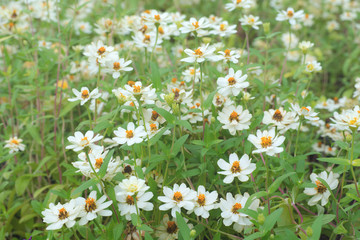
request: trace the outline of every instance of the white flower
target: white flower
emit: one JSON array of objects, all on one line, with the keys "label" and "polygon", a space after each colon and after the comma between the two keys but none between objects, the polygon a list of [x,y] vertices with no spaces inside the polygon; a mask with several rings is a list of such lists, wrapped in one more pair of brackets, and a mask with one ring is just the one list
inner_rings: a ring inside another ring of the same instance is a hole
[{"label": "white flower", "polygon": [[[314,173],[313,172],[310,176],[312,183],[316,184],[316,187],[312,188],[305,188],[304,193],[308,195],[313,196],[308,202],[308,205],[312,206],[316,204],[317,202],[321,200],[321,205],[323,206],[327,204],[329,196],[331,195],[330,190],[335,190],[334,189],[338,186],[339,180],[338,182],[339,174],[331,172],[330,171],[329,176],[325,170],[318,175]],[[328,188],[318,180],[318,178],[323,179],[329,185],[330,189],[326,189]]]},{"label": "white flower", "polygon": [[295,104],[291,103],[292,109],[296,112],[298,116],[302,116],[306,119],[307,119],[311,121],[315,121],[319,120],[319,117],[317,117],[318,112],[316,114],[310,106],[304,107],[300,107],[296,102]]},{"label": "white flower", "polygon": [[314,46],[314,43],[312,43],[309,41],[303,41],[299,43],[299,49],[303,52],[308,52],[306,51]]},{"label": "white flower", "polygon": [[185,21],[181,23],[182,25],[179,30],[183,33],[187,33],[191,32],[195,33],[199,36],[202,36],[207,34],[207,30],[204,30],[210,26],[209,21],[207,18],[203,17],[198,20],[197,19],[192,17],[189,21]]},{"label": "white flower", "polygon": [[232,105],[234,105],[234,102],[228,97],[221,95],[223,94],[217,93],[214,96],[214,97],[212,102],[214,106],[219,107],[226,107]]},{"label": "white flower", "polygon": [[174,184],[173,190],[167,187],[163,187],[163,192],[165,196],[159,196],[158,199],[165,204],[159,206],[159,210],[164,211],[171,209],[171,215],[176,218],[176,212],[181,212],[181,208],[185,208],[187,210],[193,210],[195,206],[194,201],[196,197],[196,192],[187,187],[183,182],[180,186],[178,184]]},{"label": "white flower", "polygon": [[277,21],[284,21],[289,20],[289,23],[292,25],[296,24],[296,20],[299,19],[303,18],[304,14],[303,10],[302,10],[295,12],[293,8],[287,8],[287,10],[286,11],[282,10],[280,11],[279,12],[276,18]]},{"label": "white flower", "polygon": [[120,77],[120,72],[125,71],[132,71],[133,69],[132,67],[128,67],[132,62],[131,60],[124,62],[126,61],[122,58],[117,58],[119,59],[113,59],[112,61],[108,61],[106,64],[106,68],[104,70],[107,72],[111,73],[113,78],[116,79]]},{"label": "white flower", "polygon": [[82,87],[80,93],[78,90],[74,89],[72,89],[73,93],[75,94],[75,98],[71,98],[67,100],[72,102],[80,100],[80,105],[84,105],[85,103],[91,99],[96,99],[100,97],[101,96],[101,92],[100,94],[97,88],[90,92],[88,88],[86,87]]},{"label": "white flower", "polygon": [[118,53],[114,51],[114,47],[104,45],[102,41],[98,40],[95,44],[94,42],[89,45],[86,46],[83,54],[88,57],[90,62],[97,62],[103,64],[107,61],[111,61],[113,59],[118,57]]},{"label": "white flower", "polygon": [[250,123],[251,118],[252,116],[247,109],[243,111],[243,107],[241,106],[230,106],[228,107],[224,107],[222,111],[219,114],[217,118],[223,125],[222,128],[224,129],[228,129],[231,135],[235,135],[237,130],[240,130],[249,129]]},{"label": "white flower", "polygon": [[227,162],[223,159],[219,159],[217,163],[218,165],[223,171],[218,172],[219,174],[226,175],[226,176],[223,181],[228,184],[233,182],[234,178],[238,178],[239,181],[244,182],[248,181],[249,179],[248,175],[252,173],[256,168],[256,164],[252,163],[251,164],[251,160],[247,154],[243,155],[239,161],[239,159],[236,153],[232,153],[229,157],[229,163]]},{"label": "white flower", "polygon": [[98,134],[94,136],[94,132],[92,131],[86,131],[85,136],[80,132],[78,131],[74,133],[74,136],[69,136],[68,139],[69,142],[73,144],[66,147],[66,149],[71,149],[77,152],[78,151],[82,150],[86,147],[90,147],[92,149],[101,148],[101,146],[96,145],[95,142],[96,142],[103,138],[104,137]]},{"label": "white flower", "polygon": [[251,6],[251,2],[248,0],[231,0],[231,3],[229,3],[225,4],[225,9],[229,10],[227,11],[232,11],[236,9],[246,8],[250,8]]},{"label": "white flower", "polygon": [[[136,208],[137,205],[138,210],[142,209],[146,211],[152,211],[153,209],[153,203],[149,202],[148,201],[153,197],[153,193],[151,192],[147,192],[141,191],[143,192],[139,192],[135,195],[131,195],[122,193],[123,192],[117,193],[116,194],[116,198],[118,202],[118,206],[121,216],[125,216],[126,220],[131,220],[131,214],[137,214],[138,212]],[[136,206],[135,204],[135,199],[136,200]]]},{"label": "white flower", "polygon": [[136,128],[135,127],[134,123],[130,122],[129,122],[126,129],[120,127],[116,130],[114,131],[115,137],[112,139],[115,141],[119,144],[123,144],[127,143],[128,146],[130,146],[136,143],[141,143],[146,135],[146,133],[143,126],[140,126]]},{"label": "white flower", "polygon": [[252,134],[251,133],[248,137],[248,141],[250,141],[257,149],[252,152],[253,153],[260,153],[264,152],[268,155],[270,156],[274,156],[275,154],[283,152],[283,147],[278,147],[285,141],[285,137],[283,136],[277,136],[275,133],[275,128],[271,128],[269,131],[265,130],[262,132],[259,130],[257,130],[256,136]]},{"label": "white flower", "polygon": [[213,61],[216,60],[217,57],[213,54],[215,50],[215,48],[213,47],[209,47],[209,44],[208,43],[207,45],[200,47],[194,50],[186,49],[183,51],[190,57],[188,57],[181,59],[181,61],[191,63],[197,62],[198,63],[204,62],[205,60],[209,60]]},{"label": "white flower", "polygon": [[[187,82],[191,82],[195,80],[195,83],[199,82],[201,75],[200,67],[195,70],[193,67],[191,67],[182,72],[183,78],[184,76],[183,80]],[[203,73],[203,77],[204,79],[204,75]]]},{"label": "white flower", "polygon": [[315,61],[310,61],[312,62],[307,62],[306,64],[305,71],[308,72],[318,72],[322,70],[321,64],[319,62]]},{"label": "white flower", "polygon": [[222,37],[229,37],[231,35],[236,33],[237,32],[236,27],[236,25],[229,25],[227,21],[224,21],[219,24],[215,24],[211,27],[213,27],[213,29],[210,33],[214,35],[216,35]]},{"label": "white flower", "polygon": [[282,133],[286,132],[289,129],[295,129],[297,128],[299,123],[298,122],[299,119],[295,112],[289,112],[285,111],[281,106],[280,108],[275,110],[273,109],[268,109],[270,110],[264,112],[264,116],[262,122],[265,124],[272,124],[276,126],[278,130]]},{"label": "white flower", "polygon": [[262,21],[259,21],[259,17],[258,16],[248,15],[244,15],[243,17],[238,20],[240,21],[242,25],[248,25],[257,30],[260,28],[257,26],[262,24]]},{"label": "white flower", "polygon": [[343,110],[341,114],[334,112],[334,117],[330,119],[334,122],[331,125],[337,129],[341,131],[345,130],[350,132],[354,130],[360,130],[360,107],[358,106],[357,106],[353,109]]},{"label": "white flower", "polygon": [[[244,207],[250,196],[248,193],[244,193],[244,195],[236,194],[234,198],[231,193],[226,193],[226,199],[221,198],[220,201],[219,206],[221,210],[221,217],[224,218],[223,222],[225,226],[230,226],[234,222],[234,229],[239,232],[240,232],[246,227],[252,226],[251,218],[247,215],[243,213],[237,212]],[[258,199],[253,199],[251,203],[248,208],[255,211],[259,208],[260,200]]]},{"label": "white flower", "polygon": [[78,217],[79,211],[79,207],[76,203],[76,199],[69,200],[71,201],[63,205],[59,203],[56,205],[50,202],[49,209],[46,209],[41,213],[44,217],[43,221],[48,224],[50,224],[51,225],[47,226],[46,230],[56,230],[62,228],[65,223],[66,227],[70,228],[74,226],[76,221],[74,220]]},{"label": "white flower", "polygon": [[281,39],[284,45],[288,50],[294,48],[298,45],[299,40],[295,34],[293,33],[284,33],[283,35],[282,33]]},{"label": "white flower", "polygon": [[[174,219],[170,220],[168,214],[165,214],[162,219],[161,224],[160,226],[156,228],[155,235],[157,238],[158,236],[158,240],[174,240],[178,239],[178,235],[179,229],[176,218],[172,218]],[[191,224],[187,224],[190,230],[191,229],[193,228],[193,225]],[[188,222],[188,219],[184,218],[185,222]]]},{"label": "white flower", "polygon": [[15,137],[12,137],[8,140],[5,141],[6,144],[5,144],[4,148],[8,148],[10,149],[9,154],[20,151],[24,151],[25,147],[24,143],[23,145],[22,142],[23,140],[16,137],[18,136],[13,136]]},{"label": "white flower", "polygon": [[231,94],[235,96],[239,95],[239,94],[243,89],[248,87],[250,83],[246,81],[248,75],[246,74],[242,76],[242,72],[243,71],[239,70],[235,72],[233,68],[229,68],[229,74],[224,77],[220,77],[217,79],[217,83],[219,87],[218,93],[222,94],[224,94],[222,95],[227,96]]},{"label": "white flower", "polygon": [[238,59],[240,58],[240,54],[236,51],[227,49],[223,51],[224,52],[220,51],[217,53],[221,54],[217,56],[218,60],[222,60],[225,62],[223,63],[231,62],[235,64],[238,63]]},{"label": "white flower", "polygon": [[[206,191],[204,186],[200,185],[198,188],[196,197],[194,202],[195,206],[193,212],[194,211],[196,215],[206,219],[210,216],[209,211],[216,208],[216,204],[215,202],[217,201],[218,193],[215,191],[210,192]],[[192,211],[191,211],[188,213],[189,215]]]},{"label": "white flower", "polygon": [[144,192],[148,190],[150,187],[146,185],[145,180],[136,177],[136,176],[132,176],[128,179],[123,179],[115,188],[115,192],[119,193],[133,196],[140,192]]},{"label": "white flower", "polygon": [[106,196],[104,195],[99,199],[97,201],[97,196],[96,191],[92,191],[89,195],[87,199],[80,197],[79,196],[76,200],[77,205],[80,209],[79,213],[79,217],[81,218],[79,221],[79,225],[84,225],[91,221],[99,216],[111,216],[113,211],[109,210],[105,210],[112,204],[112,200],[106,201]]}]

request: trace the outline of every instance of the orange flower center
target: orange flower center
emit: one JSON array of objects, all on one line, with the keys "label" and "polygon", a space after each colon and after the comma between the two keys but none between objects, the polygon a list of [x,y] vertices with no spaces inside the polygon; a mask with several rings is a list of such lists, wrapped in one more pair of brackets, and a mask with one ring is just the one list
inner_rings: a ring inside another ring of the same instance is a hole
[{"label": "orange flower center", "polygon": [[160,15],[154,15],[155,20],[160,21]]},{"label": "orange flower center", "polygon": [[95,161],[95,167],[98,169],[100,169],[101,165],[102,167],[103,162],[103,158],[99,158],[95,159],[96,163]]},{"label": "orange flower center", "polygon": [[58,217],[60,220],[64,220],[65,218],[69,217],[69,215],[65,208],[64,207],[58,210],[59,212]]},{"label": "orange flower center", "polygon": [[178,192],[175,192],[173,196],[173,200],[176,200],[174,201],[179,202],[183,200],[183,197],[181,193],[177,191]]},{"label": "orange flower center", "polygon": [[349,124],[352,125],[356,125],[357,121],[358,123],[358,118],[354,117],[353,119],[349,121]]},{"label": "orange flower center", "polygon": [[113,65],[113,69],[117,71],[118,70],[120,69],[120,63],[118,62],[114,62]]},{"label": "orange flower center", "polygon": [[199,194],[197,201],[197,202],[200,206],[204,206],[206,201],[205,200],[205,195],[203,194]]},{"label": "orange flower center", "polygon": [[308,112],[311,111],[306,107],[302,107],[301,110],[304,111],[304,110]]},{"label": "orange flower center", "polygon": [[150,130],[153,132],[158,130],[156,124],[152,123],[154,124],[150,124]]},{"label": "orange flower center", "polygon": [[85,146],[89,144],[89,139],[88,141],[87,137],[83,137],[85,138],[82,138],[80,144],[81,146]]},{"label": "orange flower center", "polygon": [[230,85],[234,85],[236,82],[236,81],[234,77],[230,77],[228,80],[228,84]]},{"label": "orange flower center", "polygon": [[199,28],[199,24],[198,21],[195,22],[191,24],[193,25],[195,29]]},{"label": "orange flower center", "polygon": [[235,121],[233,120],[239,121],[239,117],[238,119],[239,116],[237,112],[233,111],[230,115],[229,120],[230,122]]},{"label": "orange flower center", "polygon": [[101,55],[104,54],[106,50],[105,47],[100,47],[97,52],[99,54],[97,55]]},{"label": "orange flower center", "polygon": [[156,121],[159,116],[159,115],[156,111],[152,111],[151,121],[152,119],[152,121]]},{"label": "orange flower center", "polygon": [[193,75],[195,74],[195,69],[191,68],[193,69],[190,69],[190,74]]},{"label": "orange flower center", "polygon": [[133,138],[134,135],[132,130],[126,130],[126,138]]},{"label": "orange flower center", "polygon": [[261,137],[261,146],[264,148],[266,148],[272,145],[272,137],[270,136],[263,136],[265,137]]},{"label": "orange flower center", "polygon": [[10,142],[13,144],[18,145],[19,143],[20,142],[16,139],[12,139]]},{"label": "orange flower center", "polygon": [[134,198],[132,196],[128,195],[126,198],[126,203],[130,205],[134,205]]},{"label": "orange flower center", "polygon": [[316,188],[315,186],[315,190],[319,193],[321,194],[325,192],[326,192],[327,189],[325,185],[323,184],[318,180],[315,181],[317,182],[315,182],[317,186]]},{"label": "orange flower center", "polygon": [[172,78],[171,82],[174,83],[176,83],[177,79],[178,78],[173,77],[175,78]]},{"label": "orange flower center", "polygon": [[274,114],[272,118],[274,120],[278,122],[282,121],[283,117],[280,110],[278,109],[277,109]]},{"label": "orange flower center", "polygon": [[167,233],[172,234],[176,233],[178,230],[177,223],[176,225],[175,221],[168,221],[167,224],[167,230],[166,228]]},{"label": "orange flower center", "polygon": [[127,84],[131,87],[135,85],[135,82],[133,81],[128,81],[128,83]]},{"label": "orange flower center", "polygon": [[230,52],[232,52],[228,49],[227,49],[223,52],[225,53],[225,57],[230,57]]},{"label": "orange flower center", "polygon": [[290,10],[287,11],[287,16],[290,18],[294,16],[294,12]]},{"label": "orange flower center", "polygon": [[203,54],[203,53],[200,49],[199,47],[198,49],[194,50],[195,54],[195,55],[200,56],[204,55]]},{"label": "orange flower center", "polygon": [[97,206],[96,207],[96,203],[94,199],[94,198],[89,197],[89,199],[88,197],[85,201],[86,205],[85,203],[85,211],[87,212],[91,212],[95,210],[96,210]]},{"label": "orange flower center", "polygon": [[84,100],[85,99],[89,98],[89,91],[88,90],[84,90],[81,92],[81,96]]},{"label": "orange flower center", "polygon": [[158,29],[158,31],[160,34],[164,34],[164,30],[163,27],[159,26]]},{"label": "orange flower center", "polygon": [[234,173],[240,173],[241,171],[240,164],[239,166],[239,161],[234,161],[231,168],[231,172]]},{"label": "orange flower center", "polygon": [[225,24],[220,24],[220,29],[221,31],[225,31],[226,29],[226,28]]},{"label": "orange flower center", "polygon": [[242,208],[242,205],[239,203],[235,203],[232,208],[232,213],[237,214],[239,214],[238,210]]},{"label": "orange flower center", "polygon": [[145,35],[144,38],[143,42],[145,43],[149,43],[150,41],[150,35]]}]

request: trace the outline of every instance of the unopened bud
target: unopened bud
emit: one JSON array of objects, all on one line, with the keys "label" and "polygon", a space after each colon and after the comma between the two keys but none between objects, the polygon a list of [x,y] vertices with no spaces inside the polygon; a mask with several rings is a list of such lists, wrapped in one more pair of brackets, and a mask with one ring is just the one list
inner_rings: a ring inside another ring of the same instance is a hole
[{"label": "unopened bud", "polygon": [[351,134],[347,134],[346,136],[346,140],[347,142],[351,142],[352,140],[352,135]]},{"label": "unopened bud", "polygon": [[205,38],[202,38],[202,41],[206,44],[211,42],[211,38],[207,37],[203,37]]},{"label": "unopened bud", "polygon": [[264,224],[265,220],[265,218],[264,214],[261,213],[259,214],[257,219],[260,225]]},{"label": "unopened bud", "polygon": [[164,99],[169,106],[172,106],[173,102],[174,104],[174,100],[175,94],[174,93],[170,93],[166,95],[165,94]]},{"label": "unopened bud", "polygon": [[180,109],[178,104],[174,103],[172,105],[173,114],[178,115],[180,113]]},{"label": "unopened bud", "polygon": [[195,238],[197,233],[195,229],[192,229],[190,232],[190,236],[191,238]]},{"label": "unopened bud", "polygon": [[306,228],[306,232],[307,236],[311,237],[313,234],[313,229],[309,226]]},{"label": "unopened bud", "polygon": [[264,23],[263,22],[263,26],[265,34],[268,35],[270,32],[270,23],[268,22]]}]

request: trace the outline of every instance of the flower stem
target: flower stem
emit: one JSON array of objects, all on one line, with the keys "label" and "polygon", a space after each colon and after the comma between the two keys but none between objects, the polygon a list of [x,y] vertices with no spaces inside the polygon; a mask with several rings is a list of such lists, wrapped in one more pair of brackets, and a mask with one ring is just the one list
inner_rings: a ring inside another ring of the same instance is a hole
[{"label": "flower stem", "polygon": [[360,198],[359,188],[358,190],[357,180],[354,172],[353,166],[354,154],[354,146],[355,136],[356,130],[353,130],[352,138],[351,155],[351,162],[350,167],[353,179],[354,179],[355,188],[357,192],[357,194]]},{"label": "flower stem", "polygon": [[297,153],[298,143],[299,138],[300,130],[302,123],[302,117],[300,117],[299,125],[297,131],[296,141],[295,146],[294,156],[296,156]]}]

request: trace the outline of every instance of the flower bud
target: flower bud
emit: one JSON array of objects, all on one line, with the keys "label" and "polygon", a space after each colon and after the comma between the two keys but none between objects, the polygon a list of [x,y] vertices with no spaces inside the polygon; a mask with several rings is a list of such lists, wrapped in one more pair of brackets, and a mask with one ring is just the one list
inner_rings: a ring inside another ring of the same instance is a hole
[{"label": "flower bud", "polygon": [[192,229],[190,232],[190,236],[191,238],[195,238],[197,233],[195,229]]},{"label": "flower bud", "polygon": [[180,109],[178,104],[174,103],[172,105],[173,114],[178,115],[180,114]]},{"label": "flower bud", "polygon": [[351,134],[347,134],[346,136],[346,140],[347,142],[351,142],[352,140],[352,135]]},{"label": "flower bud", "polygon": [[306,229],[306,234],[310,237],[313,235],[313,231],[311,227],[309,225]]},{"label": "flower bud", "polygon": [[211,38],[207,37],[203,37],[205,38],[202,38],[202,41],[206,44],[211,42]]},{"label": "flower bud", "polygon": [[264,224],[265,220],[265,218],[264,214],[261,213],[259,214],[257,219],[259,224],[261,225]]},{"label": "flower bud", "polygon": [[270,23],[268,22],[264,23],[263,22],[263,26],[265,34],[268,35],[270,32]]},{"label": "flower bud", "polygon": [[164,99],[169,106],[172,106],[173,102],[174,104],[174,100],[175,94],[174,93],[170,93],[166,95],[165,94]]}]

